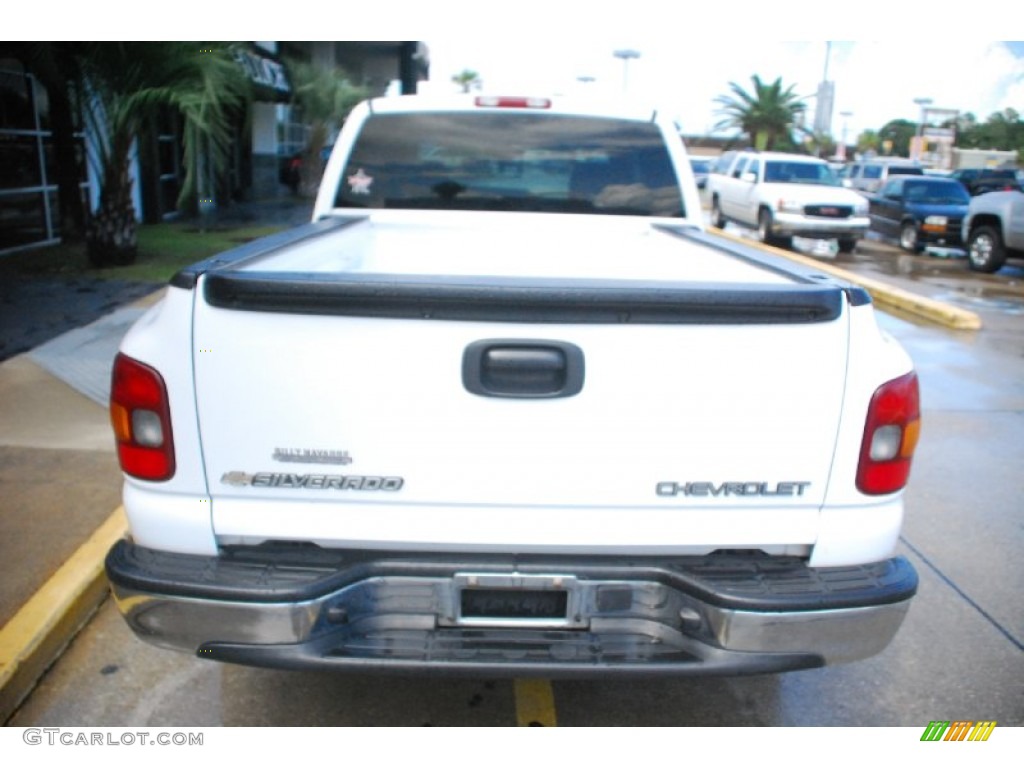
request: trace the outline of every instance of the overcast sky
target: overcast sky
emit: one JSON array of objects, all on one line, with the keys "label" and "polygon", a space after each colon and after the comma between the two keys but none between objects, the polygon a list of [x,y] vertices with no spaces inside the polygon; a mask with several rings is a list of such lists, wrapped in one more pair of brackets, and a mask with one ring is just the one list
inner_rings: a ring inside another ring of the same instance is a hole
[{"label": "overcast sky", "polygon": [[[970,0],[966,3],[922,3],[899,0],[703,0],[333,0],[297,0],[266,6],[211,3],[207,0],[175,0],[154,22],[137,0],[51,0],[46,3],[9,3],[3,14],[13,39],[200,39],[215,40],[419,39],[430,47],[431,79],[425,91],[453,92],[452,75],[466,68],[480,73],[486,91],[520,95],[567,93],[586,87],[619,98],[623,92],[623,61],[612,56],[615,50],[632,49],[641,57],[628,63],[628,92],[632,97],[663,105],[688,133],[706,133],[717,121],[715,98],[728,93],[730,80],[749,90],[753,74],[768,82],[779,77],[806,101],[813,121],[814,95],[825,72],[827,39],[857,40],[833,43],[827,77],[836,84],[832,135],[841,139],[843,112],[853,113],[846,121],[849,141],[864,129],[879,129],[891,118],[920,119],[914,98],[932,98],[933,106],[972,112],[981,120],[1009,106],[1024,114],[1024,45],[990,42],[997,37],[1024,39],[1024,15],[1017,0]],[[584,85],[579,77],[594,77],[594,82]]]},{"label": "overcast sky", "polygon": [[[522,39],[501,40],[464,36],[427,38],[432,66],[429,92],[458,90],[450,81],[453,74],[467,68],[479,72],[485,91],[512,94],[574,93],[589,92],[618,96],[622,94],[660,104],[680,123],[684,133],[703,134],[722,118],[714,99],[730,93],[730,81],[751,92],[753,74],[770,83],[778,77],[807,103],[812,124],[818,86],[825,76],[835,84],[832,135],[840,139],[844,120],[851,143],[862,129],[878,129],[891,119],[919,120],[921,112],[915,98],[932,98],[932,107],[972,112],[980,120],[1009,106],[1024,114],[1024,45],[965,39],[952,46],[910,36],[908,41],[833,42],[830,49],[824,39],[805,42],[727,42],[724,22],[695,36],[691,30],[684,45],[676,28],[671,34],[652,32],[588,37],[569,41],[525,45]],[[612,54],[618,50],[635,50],[641,57],[626,62]],[[580,82],[579,77],[594,78],[593,82]]]}]

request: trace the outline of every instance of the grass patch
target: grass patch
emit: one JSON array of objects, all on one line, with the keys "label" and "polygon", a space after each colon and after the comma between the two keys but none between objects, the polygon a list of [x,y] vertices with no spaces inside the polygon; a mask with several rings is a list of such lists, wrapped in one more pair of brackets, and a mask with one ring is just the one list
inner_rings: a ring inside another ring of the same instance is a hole
[{"label": "grass patch", "polygon": [[96,269],[88,263],[84,244],[64,244],[22,251],[0,258],[0,273],[17,274],[25,276],[86,276],[104,279],[160,283],[165,283],[180,269],[208,257],[286,228],[280,225],[243,226],[202,231],[198,230],[195,222],[140,225],[138,232],[138,256],[135,263],[127,266]]}]

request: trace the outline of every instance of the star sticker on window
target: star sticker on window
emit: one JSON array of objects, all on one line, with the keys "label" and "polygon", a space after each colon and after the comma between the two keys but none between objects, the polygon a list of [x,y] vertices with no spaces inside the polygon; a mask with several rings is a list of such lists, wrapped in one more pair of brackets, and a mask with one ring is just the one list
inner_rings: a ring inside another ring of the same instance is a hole
[{"label": "star sticker on window", "polygon": [[363,169],[359,168],[356,173],[347,177],[347,180],[350,186],[352,194],[359,195],[369,195],[371,186],[374,180],[372,176],[367,175]]}]

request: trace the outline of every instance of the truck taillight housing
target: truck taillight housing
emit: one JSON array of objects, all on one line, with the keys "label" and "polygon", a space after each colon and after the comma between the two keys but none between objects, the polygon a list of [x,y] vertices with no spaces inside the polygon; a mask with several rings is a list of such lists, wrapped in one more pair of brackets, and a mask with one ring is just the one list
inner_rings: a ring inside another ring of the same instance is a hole
[{"label": "truck taillight housing", "polygon": [[110,416],[116,439],[120,465],[124,472],[139,479],[158,481],[170,479],[176,472],[167,391],[161,375],[153,368],[122,354],[117,354],[113,368],[110,406]]},{"label": "truck taillight housing", "polygon": [[873,495],[893,493],[903,488],[908,481],[913,454],[918,440],[920,424],[919,389],[917,374],[913,372],[888,382],[877,389],[870,402],[860,455],[856,483],[862,493]]}]

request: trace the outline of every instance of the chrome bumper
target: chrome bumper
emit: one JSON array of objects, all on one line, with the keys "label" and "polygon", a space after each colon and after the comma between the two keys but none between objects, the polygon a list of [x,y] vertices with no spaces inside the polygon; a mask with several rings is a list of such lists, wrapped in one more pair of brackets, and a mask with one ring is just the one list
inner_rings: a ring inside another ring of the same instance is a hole
[{"label": "chrome bumper", "polygon": [[843,218],[810,217],[802,214],[778,212],[773,220],[773,234],[788,235],[811,238],[830,238],[841,237],[862,238],[866,236],[870,226],[870,219],[866,216]]},{"label": "chrome bumper", "polygon": [[[558,677],[616,674],[689,674],[774,672],[866,658],[883,650],[899,628],[916,588],[916,574],[903,558],[852,568],[809,569],[800,560],[759,557],[553,559],[549,558],[453,557],[355,553],[316,554],[311,563],[296,553],[213,558],[152,552],[121,542],[108,555],[107,570],[119,608],[134,631],[148,642],[222,661],[283,668],[330,667],[361,670],[517,676],[535,674]],[[466,602],[465,594],[486,598]]]}]

